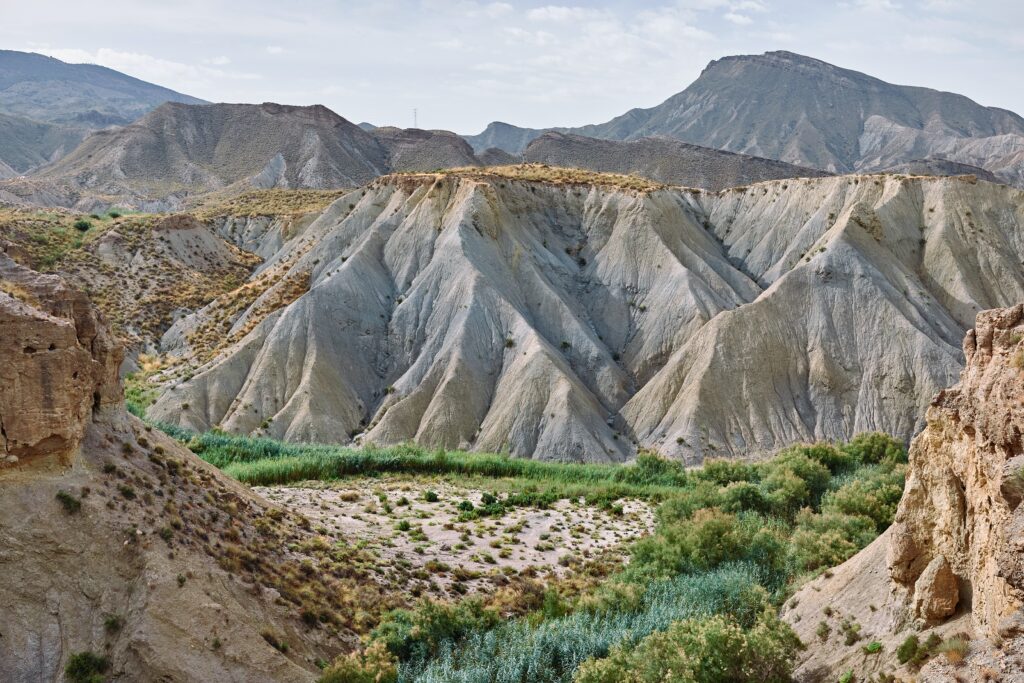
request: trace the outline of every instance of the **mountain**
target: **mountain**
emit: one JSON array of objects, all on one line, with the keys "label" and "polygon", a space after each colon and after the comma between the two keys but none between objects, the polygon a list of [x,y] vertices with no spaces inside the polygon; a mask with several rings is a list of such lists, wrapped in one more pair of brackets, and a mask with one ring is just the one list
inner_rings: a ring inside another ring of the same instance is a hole
[{"label": "mountain", "polygon": [[856,176],[776,180],[714,193],[665,187],[647,180],[535,166],[385,177],[340,199],[265,261],[244,289],[224,295],[169,328],[160,349],[191,364],[184,382],[169,380],[149,416],[187,427],[269,435],[290,440],[391,443],[414,440],[428,446],[510,452],[517,456],[572,460],[625,460],[643,446],[694,464],[710,456],[759,457],[797,441],[845,439],[864,430],[882,430],[908,439],[922,425],[920,416],[934,392],[950,384],[963,365],[959,341],[979,310],[1024,300],[1024,192],[967,178]]},{"label": "mountain", "polygon": [[387,150],[371,135],[322,106],[298,107],[273,104],[252,105],[238,104],[189,105],[167,102],[129,126],[95,132],[70,154],[33,175],[28,192],[47,191],[58,195],[60,204],[76,205],[85,197],[109,198],[116,202],[157,208],[178,206],[189,197],[237,184],[260,188],[279,187],[327,188],[360,185],[388,170]]},{"label": "mountain", "polygon": [[71,64],[39,54],[0,49],[0,111],[34,120],[96,128],[130,123],[166,101],[201,104],[202,100],[155,85],[102,66],[87,64]]},{"label": "mountain", "polygon": [[378,127],[369,132],[387,151],[389,169],[407,171],[422,171],[480,165],[480,161],[474,155],[473,150],[465,140],[456,134],[446,131],[432,131],[417,129],[402,129],[394,127]]},{"label": "mountain", "polygon": [[59,158],[71,151],[93,130],[129,123],[166,101],[201,103],[201,100],[131,77],[108,68],[85,64],[70,64],[39,54],[0,49],[0,179],[6,176],[2,167],[7,166],[19,175]]},{"label": "mountain", "polygon": [[[980,105],[963,96],[924,88],[893,85],[867,75],[789,52],[769,52],[762,55],[731,56],[711,62],[692,85],[655,107],[630,111],[605,123],[559,130],[603,139],[630,140],[651,136],[664,136],[703,146],[769,158],[837,173],[880,170],[916,159],[935,157],[988,169],[1005,182],[1024,184],[1024,119],[1009,111]],[[482,134],[466,138],[475,146],[495,146],[516,154],[543,131],[492,123]]]},{"label": "mountain", "polygon": [[[5,164],[12,170],[11,175],[18,175],[54,160],[73,150],[84,138],[88,133],[84,128],[36,121],[17,116],[12,116],[0,113],[0,164]],[[0,170],[0,179],[5,176]]]},{"label": "mountain", "polygon": [[130,125],[95,132],[70,154],[22,179],[0,186],[0,196],[11,202],[72,207],[87,210],[116,204],[158,211],[179,208],[217,190],[238,191],[248,188],[353,188],[392,171],[417,171],[480,165],[469,145],[459,136],[451,132],[383,127],[367,131],[320,105],[304,107],[265,103],[261,105],[235,104],[188,105],[168,102]]},{"label": "mountain", "polygon": [[552,132],[548,132],[533,140],[524,151],[523,159],[528,162],[536,162],[559,166],[587,169],[595,171],[637,175],[664,183],[714,190],[773,179],[800,177],[823,177],[831,174],[814,169],[796,166],[782,162],[698,146],[667,138],[644,138],[623,142]]},{"label": "mountain", "polygon": [[493,148],[500,149],[514,155],[520,155],[532,140],[549,131],[561,132],[567,129],[534,129],[522,128],[502,122],[492,122],[480,134],[463,136],[477,153]]},{"label": "mountain", "polygon": [[[1024,561],[1019,540],[1024,521],[1022,501],[1020,433],[1024,432],[1024,413],[1021,409],[1021,360],[1024,356],[1024,306],[982,312],[963,341],[966,363],[958,384],[938,393],[928,410],[926,428],[912,441],[906,486],[892,526],[876,541],[846,562],[803,586],[783,609],[783,617],[809,647],[800,656],[795,681],[834,680],[850,669],[862,670],[865,660],[864,640],[878,641],[881,646],[871,657],[873,671],[887,670],[899,680],[944,681],[1023,680],[1024,668],[1021,608],[1024,604]],[[921,669],[895,655],[913,631],[923,647],[929,637],[961,637],[965,645],[962,657],[935,657]],[[843,624],[856,624],[858,639],[842,638]]]}]

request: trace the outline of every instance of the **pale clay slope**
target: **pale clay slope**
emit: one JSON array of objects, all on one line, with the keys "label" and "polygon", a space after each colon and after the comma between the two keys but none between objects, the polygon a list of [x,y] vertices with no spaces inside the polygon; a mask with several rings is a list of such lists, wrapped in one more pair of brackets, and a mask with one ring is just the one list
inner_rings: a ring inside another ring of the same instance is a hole
[{"label": "pale clay slope", "polygon": [[[954,379],[963,362],[958,341],[977,311],[1024,299],[1024,203],[1017,189],[953,178],[847,177],[774,181],[714,194],[666,188],[645,193],[608,187],[522,182],[482,174],[389,176],[341,199],[264,264],[262,272],[310,273],[310,291],[256,323],[278,295],[273,287],[234,321],[233,330],[250,332],[183,383],[165,392],[150,415],[200,430],[214,426],[296,440],[393,443],[412,439],[431,446],[497,450],[538,458],[624,460],[642,445],[694,463],[709,455],[759,457],[793,441],[846,438],[859,431],[876,428],[910,438],[931,395]],[[175,353],[188,353],[187,334],[201,328],[216,303],[174,325],[164,340]]]}]

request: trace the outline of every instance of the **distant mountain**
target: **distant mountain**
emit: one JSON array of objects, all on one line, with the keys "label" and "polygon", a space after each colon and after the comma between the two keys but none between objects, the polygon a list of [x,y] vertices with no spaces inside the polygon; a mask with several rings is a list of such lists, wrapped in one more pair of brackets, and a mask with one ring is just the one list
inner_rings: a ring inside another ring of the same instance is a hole
[{"label": "distant mountain", "polygon": [[476,155],[482,164],[486,166],[495,166],[515,164],[522,162],[522,156],[518,154],[512,154],[504,150],[495,147],[491,147],[484,150]]},{"label": "distant mountain", "polygon": [[819,177],[831,175],[827,172],[777,161],[698,146],[667,138],[644,138],[628,141],[602,140],[578,135],[549,132],[532,141],[523,154],[524,160],[559,166],[582,168],[596,171],[638,175],[668,184],[696,187],[715,191],[730,187],[768,180],[796,177]]},{"label": "distant mountain", "polygon": [[71,64],[39,54],[4,50],[0,50],[0,111],[36,120],[95,128],[127,124],[165,102],[202,103],[202,100],[141,80],[102,66],[87,64]]},{"label": "distant mountain", "polygon": [[[85,64],[70,64],[40,54],[0,50],[0,164],[8,167],[18,175],[59,158],[72,150],[93,130],[129,123],[167,101],[201,103],[201,100],[131,77],[108,68]],[[6,177],[0,169],[0,178]]]},{"label": "distant mountain", "polygon": [[[560,130],[604,139],[633,140],[650,136],[666,136],[694,144],[764,157],[838,173],[879,170],[917,159],[936,157],[985,168],[1006,182],[1024,184],[1024,118],[1005,110],[982,106],[963,96],[924,88],[893,85],[861,73],[788,52],[771,52],[761,55],[727,57],[710,63],[694,83],[658,106],[647,109],[635,109],[602,124]],[[476,147],[495,146],[516,154],[543,131],[495,123],[479,135],[466,137]]]},{"label": "distant mountain", "polygon": [[387,171],[387,152],[371,135],[323,106],[302,107],[271,104],[227,104],[193,105],[167,102],[129,126],[96,132],[71,154],[33,175],[32,182],[48,191],[68,196],[64,204],[76,205],[84,195],[116,197],[127,203],[162,202],[171,209],[188,197],[241,183],[261,188],[278,187],[326,188],[359,185]]},{"label": "distant mountain", "polygon": [[0,113],[0,162],[9,167],[17,175],[53,160],[74,149],[90,131],[82,127],[48,123]]},{"label": "distant mountain", "polygon": [[402,129],[394,127],[378,127],[369,132],[387,151],[389,169],[393,170],[412,171],[428,171],[437,169],[479,165],[472,148],[463,138],[454,133],[447,131],[412,129]]},{"label": "distant mountain", "polygon": [[0,200],[91,209],[113,203],[151,210],[178,209],[199,196],[215,190],[252,188],[326,188],[355,187],[391,171],[417,171],[481,165],[464,139],[452,132],[378,127],[369,132],[322,106],[223,104],[192,105],[167,102],[131,125],[95,132],[70,154],[23,179],[6,181],[0,188]]},{"label": "distant mountain", "polygon": [[549,131],[563,131],[569,129],[538,129],[522,128],[501,122],[491,122],[481,134],[464,136],[476,152],[482,152],[491,148],[496,148],[515,155],[521,154],[532,140]]}]

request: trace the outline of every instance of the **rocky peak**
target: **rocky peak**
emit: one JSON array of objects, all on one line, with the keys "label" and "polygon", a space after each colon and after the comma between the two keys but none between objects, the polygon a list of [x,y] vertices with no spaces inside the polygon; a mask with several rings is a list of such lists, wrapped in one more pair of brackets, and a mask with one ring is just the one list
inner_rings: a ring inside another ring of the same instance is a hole
[{"label": "rocky peak", "polygon": [[0,367],[0,385],[5,389],[0,395],[0,471],[45,465],[68,465],[76,453],[86,428],[94,418],[107,419],[117,414],[122,399],[118,373],[123,351],[121,347],[107,332],[98,312],[92,307],[85,295],[71,288],[59,276],[39,274],[15,263],[4,251],[0,250],[0,355],[5,361]]}]

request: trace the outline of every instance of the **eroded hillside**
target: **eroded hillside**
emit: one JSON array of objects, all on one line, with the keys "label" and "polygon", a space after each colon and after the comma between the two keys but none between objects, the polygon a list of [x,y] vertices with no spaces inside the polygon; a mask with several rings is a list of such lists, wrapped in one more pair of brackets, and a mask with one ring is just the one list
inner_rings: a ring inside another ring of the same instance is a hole
[{"label": "eroded hillside", "polygon": [[185,360],[166,382],[151,416],[195,429],[222,428],[295,440],[390,443],[405,441],[557,459],[625,460],[641,445],[694,463],[708,455],[759,457],[794,441],[845,438],[864,430],[880,430],[910,438],[931,395],[954,380],[963,363],[958,341],[977,311],[1024,299],[1021,192],[967,178],[859,176],[774,181],[714,194],[674,189],[626,177],[529,166],[384,177],[338,200],[266,261],[246,284],[175,324],[163,339],[163,351]]},{"label": "eroded hillside", "polygon": [[309,530],[309,522],[272,505],[202,461],[173,440],[125,413],[118,373],[122,351],[84,295],[67,286],[58,276],[33,273],[0,253],[0,377],[6,390],[0,396],[0,564],[5,579],[0,588],[4,616],[0,649],[0,678],[18,683],[61,680],[108,680],[308,681],[314,678],[317,661],[354,648],[358,604],[390,604],[360,565],[357,550],[335,548]]}]

